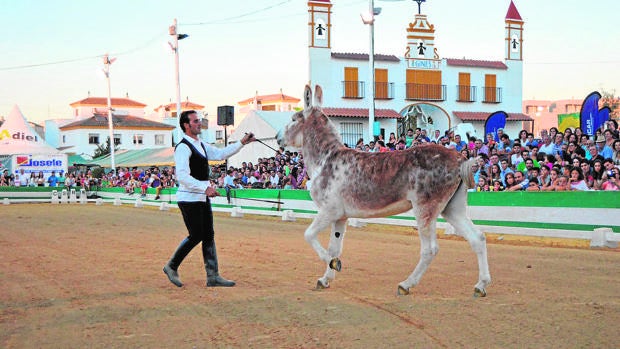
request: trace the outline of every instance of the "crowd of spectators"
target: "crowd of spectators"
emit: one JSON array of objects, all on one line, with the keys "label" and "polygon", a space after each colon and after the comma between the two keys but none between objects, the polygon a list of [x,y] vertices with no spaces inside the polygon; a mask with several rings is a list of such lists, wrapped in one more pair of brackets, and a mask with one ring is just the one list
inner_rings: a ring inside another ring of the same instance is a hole
[{"label": "crowd of spectators", "polygon": [[[514,138],[499,129],[496,135],[488,134],[481,138],[471,137],[466,140],[448,131],[442,133],[436,129],[430,137],[423,129],[410,129],[398,138],[392,132],[386,142],[381,136],[365,145],[361,138],[354,147],[358,151],[375,152],[389,152],[435,143],[457,151],[465,158],[477,158],[474,167],[475,191],[559,191],[582,190],[620,190],[620,140],[617,121],[611,119],[593,135],[585,135],[580,128],[568,128],[562,132],[553,127],[548,130],[542,130],[539,139],[524,129]],[[53,174],[45,179],[42,172],[29,174],[20,173],[14,176],[6,171],[0,177],[0,186],[51,186],[80,187],[90,190],[94,187],[122,187],[128,195],[140,194],[145,197],[148,187],[157,190],[155,199],[159,199],[163,189],[176,187],[175,167],[164,167],[136,168],[118,168],[118,175],[112,171],[98,178],[89,170]],[[227,189],[262,188],[271,189],[309,189],[310,183],[301,153],[280,149],[270,158],[258,158],[256,162],[242,162],[241,167],[211,166],[210,180],[214,187]]]}]

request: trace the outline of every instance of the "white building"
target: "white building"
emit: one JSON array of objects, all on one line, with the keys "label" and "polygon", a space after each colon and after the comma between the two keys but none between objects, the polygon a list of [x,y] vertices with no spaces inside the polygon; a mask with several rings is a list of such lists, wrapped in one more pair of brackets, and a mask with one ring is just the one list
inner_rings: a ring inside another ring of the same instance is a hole
[{"label": "white building", "polygon": [[428,129],[428,134],[437,129],[443,132],[462,122],[472,123],[481,137],[484,133],[484,123],[490,114],[497,111],[504,111],[509,115],[505,130],[513,139],[520,129],[532,130],[532,119],[521,112],[523,63],[523,20],[512,1],[505,17],[505,40],[497,44],[505,46],[505,60],[500,61],[442,58],[434,45],[435,29],[425,14],[417,13],[407,28],[407,44],[404,57],[374,54],[374,90],[371,91],[369,53],[342,53],[331,51],[332,35],[336,35],[338,23],[332,23],[332,4],[330,0],[309,0],[308,5],[309,18],[308,23],[310,78],[313,85],[322,85],[324,98],[324,111],[336,123],[345,143],[352,144],[362,137],[368,142],[371,136],[369,121],[369,110],[375,109],[373,135],[383,134],[385,140],[391,131],[401,135],[408,127]]},{"label": "white building", "polygon": [[[107,104],[107,98],[99,97],[90,97],[70,104],[73,109],[74,119],[63,119],[47,120],[45,131],[46,139],[50,145],[59,149],[68,154],[76,154],[86,156],[92,156],[99,145],[105,145],[109,135]],[[145,119],[145,104],[126,98],[111,98],[111,103],[113,110],[113,118],[114,140],[119,149],[136,149],[172,147],[172,133],[175,127],[167,124]]]}]

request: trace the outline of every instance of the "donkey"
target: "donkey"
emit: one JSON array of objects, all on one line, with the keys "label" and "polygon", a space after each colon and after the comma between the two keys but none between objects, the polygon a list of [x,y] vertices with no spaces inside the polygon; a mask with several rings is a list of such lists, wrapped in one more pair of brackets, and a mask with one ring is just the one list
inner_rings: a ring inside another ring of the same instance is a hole
[{"label": "donkey", "polygon": [[[434,257],[438,252],[436,229],[437,218],[440,213],[454,228],[456,232],[467,240],[478,258],[479,277],[474,289],[474,297],[486,297],[486,287],[491,281],[487,259],[486,238],[466,215],[467,189],[474,186],[471,168],[473,160],[465,161],[458,152],[435,144],[423,145],[405,150],[380,153],[369,153],[345,147],[334,125],[322,111],[321,106],[323,94],[320,86],[316,85],[313,106],[311,86],[306,85],[304,93],[304,110],[293,114],[291,122],[277,134],[279,146],[300,148],[312,182],[310,194],[318,209],[316,216],[304,233],[305,239],[327,265],[326,273],[317,281],[316,289],[328,288],[335,277],[335,271],[341,271],[342,264],[339,258],[342,251],[347,219],[381,217],[402,213],[412,209],[417,221],[421,246],[419,262],[411,274],[403,281],[398,284],[397,294],[406,295],[410,293],[410,288],[417,285]],[[331,231],[329,244],[326,250],[317,239],[317,234],[330,226]]]}]

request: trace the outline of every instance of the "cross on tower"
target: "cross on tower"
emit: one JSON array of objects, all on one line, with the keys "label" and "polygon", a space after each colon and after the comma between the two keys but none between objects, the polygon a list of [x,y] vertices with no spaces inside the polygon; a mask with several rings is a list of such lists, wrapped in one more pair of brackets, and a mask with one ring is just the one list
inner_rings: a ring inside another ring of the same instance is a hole
[{"label": "cross on tower", "polygon": [[426,2],[426,0],[413,0],[418,3],[418,14],[421,14],[421,3]]}]

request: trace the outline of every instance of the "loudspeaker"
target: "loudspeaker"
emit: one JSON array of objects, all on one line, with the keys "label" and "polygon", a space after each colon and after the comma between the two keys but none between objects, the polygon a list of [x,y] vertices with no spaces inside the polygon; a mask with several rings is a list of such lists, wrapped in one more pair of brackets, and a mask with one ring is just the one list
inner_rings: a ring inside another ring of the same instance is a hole
[{"label": "loudspeaker", "polygon": [[218,106],[217,113],[217,124],[221,126],[223,126],[234,125],[234,107],[232,106]]}]

